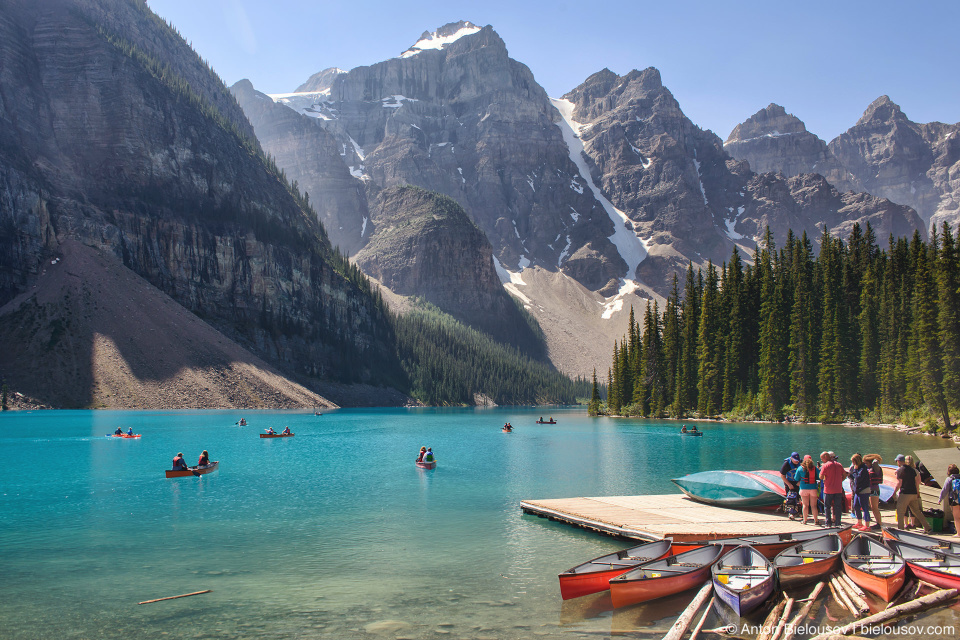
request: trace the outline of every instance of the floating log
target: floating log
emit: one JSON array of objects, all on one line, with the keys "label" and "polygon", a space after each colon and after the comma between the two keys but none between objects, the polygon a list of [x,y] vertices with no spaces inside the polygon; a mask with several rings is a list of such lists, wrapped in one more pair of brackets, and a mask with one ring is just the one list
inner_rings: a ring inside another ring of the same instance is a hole
[{"label": "floating log", "polygon": [[879,623],[891,621],[897,618],[917,612],[940,604],[957,597],[960,591],[953,589],[948,590],[941,590],[918,599],[910,601],[849,624],[839,630],[838,634],[821,634],[811,640],[825,640],[834,636],[844,637],[860,628],[868,628]]},{"label": "floating log", "polygon": [[707,582],[693,600],[681,614],[668,633],[664,636],[663,640],[681,640],[696,613],[711,594],[713,587],[712,582]]},{"label": "floating log", "polygon": [[865,600],[851,590],[844,581],[839,579],[839,577],[832,578],[833,579],[838,590],[845,594],[851,604],[856,607],[861,614],[869,612],[869,607]]},{"label": "floating log", "polygon": [[712,596],[706,607],[704,608],[704,612],[695,628],[693,630],[688,640],[695,640],[700,632],[703,626],[705,621],[709,615],[711,609],[715,601],[715,596]]},{"label": "floating log", "polygon": [[838,575],[840,580],[848,587],[848,591],[851,591],[859,596],[866,601],[866,596],[865,592],[844,573],[839,571]]},{"label": "floating log", "polygon": [[858,617],[858,613],[853,606],[846,598],[845,595],[839,593],[833,582],[832,578],[827,584],[835,600],[846,610],[855,617]]},{"label": "floating log", "polygon": [[797,628],[803,620],[803,619],[810,611],[820,594],[826,582],[821,581],[816,586],[810,596],[806,599],[806,603],[788,625],[784,633],[782,640],[791,640]]},{"label": "floating log", "polygon": [[912,600],[919,590],[920,585],[911,580],[903,587],[899,595],[888,603],[884,609],[890,609],[898,603],[905,600]]},{"label": "floating log", "polygon": [[756,640],[770,640],[774,628],[781,615],[786,604],[786,600],[781,600],[777,606],[773,608],[764,621],[759,634]]},{"label": "floating log", "polygon": [[788,598],[784,607],[783,614],[778,623],[776,628],[771,636],[770,640],[777,640],[787,621],[791,612],[794,602],[794,598]]},{"label": "floating log", "polygon": [[207,590],[199,591],[195,592],[172,596],[160,598],[139,602],[138,605],[146,604],[150,603],[181,598],[203,594],[212,592],[212,590]]}]

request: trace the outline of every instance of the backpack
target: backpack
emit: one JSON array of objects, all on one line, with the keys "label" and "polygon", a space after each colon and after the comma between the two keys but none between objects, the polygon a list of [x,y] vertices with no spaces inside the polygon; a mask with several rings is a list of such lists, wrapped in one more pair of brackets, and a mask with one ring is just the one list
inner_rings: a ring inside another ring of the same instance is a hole
[{"label": "backpack", "polygon": [[960,477],[954,476],[951,481],[950,498],[955,502],[960,502]]}]

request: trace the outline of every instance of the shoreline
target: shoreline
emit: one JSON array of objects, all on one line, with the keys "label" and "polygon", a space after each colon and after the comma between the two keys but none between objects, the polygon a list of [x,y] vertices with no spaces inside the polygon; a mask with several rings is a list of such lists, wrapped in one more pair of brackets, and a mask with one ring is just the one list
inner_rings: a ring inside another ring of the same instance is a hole
[{"label": "shoreline", "polygon": [[[960,433],[946,437],[937,434],[924,431],[922,427],[913,427],[900,423],[896,424],[890,423],[873,423],[848,421],[835,423],[827,423],[812,421],[797,421],[789,420],[780,422],[769,420],[739,420],[719,418],[687,418],[683,419],[673,418],[655,418],[664,421],[699,423],[714,423],[735,422],[778,425],[795,425],[834,426],[848,428],[868,428],[891,429],[909,435],[917,435],[940,438],[946,440],[951,440],[956,444],[960,445]],[[632,416],[606,414],[601,417],[616,418],[632,418]]]}]

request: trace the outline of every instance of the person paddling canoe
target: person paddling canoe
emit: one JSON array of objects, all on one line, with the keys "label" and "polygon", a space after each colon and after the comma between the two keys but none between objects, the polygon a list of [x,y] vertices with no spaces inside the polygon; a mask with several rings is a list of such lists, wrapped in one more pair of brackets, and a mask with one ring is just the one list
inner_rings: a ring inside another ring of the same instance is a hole
[{"label": "person paddling canoe", "polygon": [[189,470],[187,465],[183,457],[182,452],[178,452],[174,458],[172,464],[173,470]]}]

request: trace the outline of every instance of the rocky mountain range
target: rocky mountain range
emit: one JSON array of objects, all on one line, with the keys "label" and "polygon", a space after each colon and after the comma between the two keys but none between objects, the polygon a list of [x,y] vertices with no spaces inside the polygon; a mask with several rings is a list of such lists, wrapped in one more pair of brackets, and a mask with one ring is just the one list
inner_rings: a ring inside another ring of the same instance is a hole
[{"label": "rocky mountain range", "polygon": [[724,149],[735,158],[746,160],[754,171],[775,171],[790,176],[815,172],[824,176],[841,191],[865,192],[911,207],[919,213],[927,228],[948,222],[955,230],[960,222],[960,123],[949,125],[936,122],[921,124],[912,122],[888,96],[882,96],[869,105],[857,123],[828,144],[807,130],[803,122],[774,103],[755,114],[734,129],[724,144]]},{"label": "rocky mountain range", "polygon": [[[347,71],[333,67],[317,73],[292,93],[265,96],[244,80],[231,87],[266,152],[317,202],[346,203],[317,206],[332,240],[370,269],[370,214],[383,190],[411,184],[455,200],[487,238],[504,285],[544,327],[552,360],[565,370],[584,374],[607,359],[612,340],[622,335],[629,305],[638,307],[667,293],[674,274],[682,274],[690,261],[697,266],[726,261],[736,244],[749,257],[768,224],[780,243],[789,229],[818,239],[824,224],[835,233],[847,233],[855,223],[872,224],[879,235],[910,233],[925,226],[913,210],[870,195],[841,193],[820,176],[752,172],[749,164],[731,157],[718,136],[691,123],[654,68],[618,75],[604,68],[564,96],[550,99],[525,66],[509,56],[506,45],[493,29],[461,21],[424,33],[416,43],[393,59]],[[606,320],[572,350],[558,342],[571,337],[552,325],[571,323],[594,327],[593,317]],[[572,281],[560,287],[571,300],[593,299],[581,311],[557,314],[553,301],[560,281],[552,273]],[[346,187],[344,168],[351,175],[355,188]],[[435,285],[421,279],[420,292]],[[556,353],[577,353],[571,360]],[[473,265],[479,257],[464,256]]]},{"label": "rocky mountain range", "polygon": [[[382,308],[346,262],[337,256],[316,217],[262,152],[247,119],[226,87],[176,32],[138,0],[6,0],[0,21],[0,250],[0,320],[3,335],[16,335],[24,304],[47,265],[63,256],[69,242],[96,249],[105,259],[89,261],[83,279],[93,279],[110,257],[237,344],[230,357],[257,358],[306,383],[323,379],[388,385],[400,375],[389,323]],[[43,395],[45,387],[16,363],[30,362],[40,370],[56,368],[54,341],[8,341],[0,352],[0,373],[20,391]],[[75,305],[31,314],[31,318],[73,317],[80,331],[91,304],[79,294],[70,298]],[[72,395],[74,405],[98,401],[83,393]],[[79,350],[89,349],[90,340],[79,338],[70,342]],[[205,368],[198,349],[197,360],[182,363],[184,367]],[[116,344],[121,335],[103,336]]]}]

